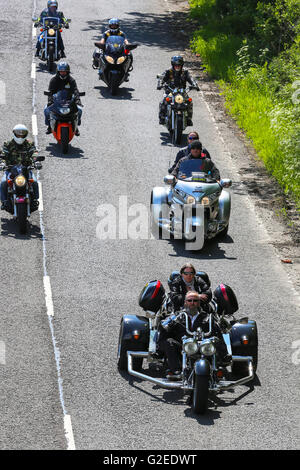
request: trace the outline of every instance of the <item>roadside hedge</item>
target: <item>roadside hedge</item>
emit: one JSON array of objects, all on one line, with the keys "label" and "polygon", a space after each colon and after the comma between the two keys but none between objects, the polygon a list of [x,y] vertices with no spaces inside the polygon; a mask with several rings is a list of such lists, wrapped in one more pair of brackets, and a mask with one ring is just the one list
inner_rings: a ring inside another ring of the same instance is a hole
[{"label": "roadside hedge", "polygon": [[208,73],[217,80],[226,101],[226,107],[252,142],[254,147],[268,170],[278,181],[286,193],[293,198],[300,210],[300,22],[300,0],[267,0],[263,1],[253,0],[190,0],[190,15],[198,25],[191,41],[191,49],[199,54]]}]

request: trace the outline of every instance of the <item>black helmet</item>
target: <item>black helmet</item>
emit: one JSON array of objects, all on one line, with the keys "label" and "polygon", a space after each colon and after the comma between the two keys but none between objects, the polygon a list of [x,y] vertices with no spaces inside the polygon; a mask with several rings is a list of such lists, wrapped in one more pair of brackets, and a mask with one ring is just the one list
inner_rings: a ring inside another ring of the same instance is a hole
[{"label": "black helmet", "polygon": [[238,302],[236,297],[233,291],[230,286],[224,284],[220,284],[215,290],[213,294],[214,299],[218,306],[218,312],[219,314],[223,313],[227,315],[231,315],[238,310]]},{"label": "black helmet", "polygon": [[190,146],[190,149],[197,149],[202,151],[202,145],[200,141],[198,140],[196,140],[192,142]]},{"label": "black helmet", "polygon": [[[60,62],[57,66],[57,73],[61,79],[65,80],[69,75],[70,73],[70,67],[68,63],[66,62]],[[67,73],[63,76],[62,77],[61,72],[65,72]]]},{"label": "black helmet", "polygon": [[139,297],[139,304],[144,310],[154,312],[156,313],[160,308],[164,300],[165,294],[165,290],[163,286],[159,280],[154,280],[145,285]]},{"label": "black helmet", "polygon": [[109,20],[109,30],[112,35],[119,32],[120,30],[120,23],[118,18],[113,18]]},{"label": "black helmet", "polygon": [[174,66],[181,66],[181,68],[184,64],[184,60],[182,56],[173,56],[171,59],[171,64],[174,69]]}]

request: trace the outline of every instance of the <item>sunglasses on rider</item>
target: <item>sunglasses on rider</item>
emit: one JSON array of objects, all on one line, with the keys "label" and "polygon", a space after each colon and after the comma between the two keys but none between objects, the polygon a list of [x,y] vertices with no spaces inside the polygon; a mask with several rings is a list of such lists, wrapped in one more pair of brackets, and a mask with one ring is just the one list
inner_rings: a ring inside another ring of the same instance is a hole
[{"label": "sunglasses on rider", "polygon": [[186,299],[187,302],[192,303],[198,303],[199,301],[199,299]]},{"label": "sunglasses on rider", "polygon": [[189,272],[183,271],[182,274],[187,275],[194,275],[194,272]]},{"label": "sunglasses on rider", "polygon": [[198,140],[198,137],[196,136],[188,136],[188,139],[191,140]]}]

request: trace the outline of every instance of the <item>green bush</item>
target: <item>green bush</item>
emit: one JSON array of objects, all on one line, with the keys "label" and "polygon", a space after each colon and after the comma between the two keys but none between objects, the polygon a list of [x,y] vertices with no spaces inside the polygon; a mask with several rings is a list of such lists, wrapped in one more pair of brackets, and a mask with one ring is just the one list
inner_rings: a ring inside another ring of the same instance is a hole
[{"label": "green bush", "polygon": [[191,17],[197,20],[199,26],[191,41],[191,50],[199,54],[206,69],[211,76],[218,79],[226,101],[226,107],[253,143],[258,155],[286,192],[291,194],[300,209],[300,95],[297,91],[300,87],[300,2],[296,0],[266,0],[262,2],[254,0],[190,0]]}]

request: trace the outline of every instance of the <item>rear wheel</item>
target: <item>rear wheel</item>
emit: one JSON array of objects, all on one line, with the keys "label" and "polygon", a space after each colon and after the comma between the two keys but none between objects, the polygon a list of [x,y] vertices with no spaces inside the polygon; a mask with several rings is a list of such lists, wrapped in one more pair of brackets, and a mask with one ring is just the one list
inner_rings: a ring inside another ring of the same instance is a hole
[{"label": "rear wheel", "polygon": [[27,231],[27,204],[23,203],[25,204],[18,204],[17,207],[17,217],[19,228],[20,235],[21,234],[25,234]]},{"label": "rear wheel", "polygon": [[[120,332],[118,346],[118,359],[117,363],[119,371],[128,371],[128,362],[127,351],[132,349],[127,347],[124,343],[123,336],[123,322],[121,323]],[[132,358],[132,365],[134,370],[138,370],[142,368],[143,358],[141,358],[135,357],[137,358]]]},{"label": "rear wheel", "polygon": [[209,376],[203,376],[195,374],[194,386],[192,406],[193,411],[197,414],[203,414],[207,411],[208,405],[209,383]]},{"label": "rear wheel", "polygon": [[68,153],[69,143],[69,128],[67,127],[62,127],[61,130],[61,143],[62,151],[65,155],[66,154]]},{"label": "rear wheel", "polygon": [[[235,377],[239,378],[247,376],[249,373],[248,366],[248,362],[244,361],[245,362],[233,362],[232,367],[232,373]],[[253,363],[253,369],[255,373],[257,369],[258,359],[258,346],[251,348],[251,352],[250,350],[247,354],[237,354],[239,355],[252,356],[253,360],[252,365]]]}]

